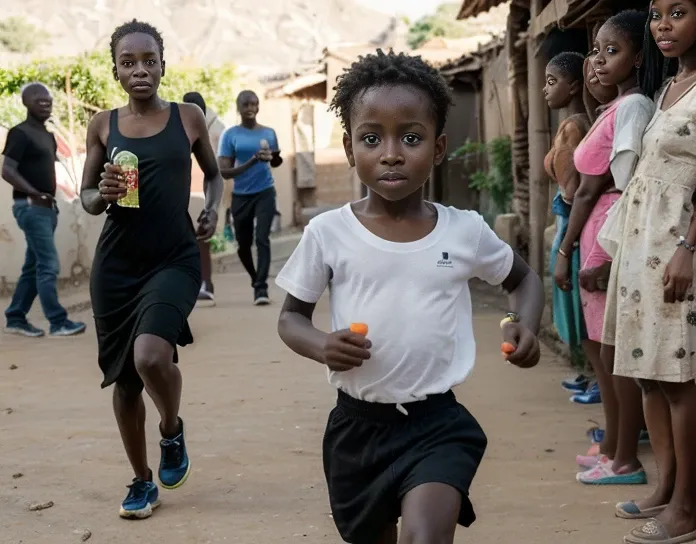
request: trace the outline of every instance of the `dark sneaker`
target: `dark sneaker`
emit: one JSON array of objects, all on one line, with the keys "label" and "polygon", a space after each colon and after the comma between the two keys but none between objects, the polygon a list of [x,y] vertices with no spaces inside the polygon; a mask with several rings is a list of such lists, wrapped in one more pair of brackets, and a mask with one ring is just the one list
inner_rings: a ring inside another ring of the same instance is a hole
[{"label": "dark sneaker", "polygon": [[254,305],[256,306],[267,305],[271,302],[266,289],[255,289]]},{"label": "dark sneaker", "polygon": [[158,476],[162,485],[165,489],[175,489],[183,485],[188,478],[191,470],[191,466],[186,448],[184,434],[184,426],[183,421],[179,418],[181,433],[172,439],[163,438],[160,442],[161,452],[161,459]]},{"label": "dark sneaker", "polygon": [[196,307],[210,307],[215,306],[215,298],[213,293],[202,287],[197,298]]},{"label": "dark sneaker", "polygon": [[604,439],[605,434],[605,430],[598,427],[594,427],[589,429],[587,433],[588,438],[590,439],[591,443],[596,444],[600,444]]},{"label": "dark sneaker", "polygon": [[5,334],[10,334],[36,338],[45,336],[45,331],[34,326],[27,322],[28,323],[22,323],[7,325],[4,330]]},{"label": "dark sneaker", "polygon": [[581,393],[571,396],[570,400],[574,403],[586,405],[595,404],[601,404],[601,396],[598,384],[596,382],[588,388],[585,393]]},{"label": "dark sneaker", "polygon": [[57,327],[51,327],[50,336],[62,337],[73,336],[84,333],[86,329],[86,324],[81,322],[74,322],[67,320],[61,325]]},{"label": "dark sneaker", "polygon": [[129,491],[120,508],[120,517],[126,519],[145,519],[150,517],[155,509],[160,505],[157,486],[151,481],[145,481],[136,477],[128,487]]},{"label": "dark sneaker", "polygon": [[[593,427],[595,428],[590,429],[587,434],[590,439],[592,443],[598,444],[602,442],[604,438],[605,434],[605,430],[597,427]],[[650,439],[649,434],[647,430],[643,429],[640,433],[639,438],[639,444],[646,445],[650,445]]]},{"label": "dark sneaker", "polygon": [[589,378],[581,374],[573,378],[567,379],[562,381],[561,384],[563,388],[573,393],[583,393],[586,391],[590,381]]}]

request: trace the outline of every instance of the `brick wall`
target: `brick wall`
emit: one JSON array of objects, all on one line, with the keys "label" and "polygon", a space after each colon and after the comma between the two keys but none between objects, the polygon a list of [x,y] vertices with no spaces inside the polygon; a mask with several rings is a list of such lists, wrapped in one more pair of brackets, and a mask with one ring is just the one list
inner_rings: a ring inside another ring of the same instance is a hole
[{"label": "brick wall", "polygon": [[340,148],[317,149],[315,153],[316,171],[316,179],[315,199],[318,204],[341,205],[355,199],[355,189],[353,179],[353,169],[349,167],[344,150]]}]

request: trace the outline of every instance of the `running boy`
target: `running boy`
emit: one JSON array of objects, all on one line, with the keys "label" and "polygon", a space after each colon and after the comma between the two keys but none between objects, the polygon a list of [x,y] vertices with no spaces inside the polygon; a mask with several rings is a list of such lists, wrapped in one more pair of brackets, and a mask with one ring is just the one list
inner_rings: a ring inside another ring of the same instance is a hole
[{"label": "running boy", "polygon": [[[344,145],[349,163],[369,190],[369,197],[318,216],[309,223],[297,248],[275,282],[288,293],[279,321],[279,335],[293,351],[328,366],[329,382],[339,390],[337,407],[331,412],[323,441],[324,466],[334,520],[345,542],[358,544],[397,543],[397,518],[403,517],[400,543],[452,543],[457,523],[468,527],[476,518],[467,494],[488,442],[476,419],[457,402],[451,388],[464,381],[474,366],[475,350],[468,279],[478,277],[513,294],[511,313],[501,322],[503,339],[517,347],[507,360],[520,367],[532,367],[539,361],[538,329],[544,302],[541,279],[491,231],[479,214],[424,201],[422,189],[433,167],[443,160],[447,147],[443,131],[451,101],[445,80],[419,57],[379,52],[363,57],[339,78],[332,106],[345,127]],[[330,289],[333,333],[324,333],[311,324],[315,305],[328,285]],[[349,331],[351,322],[363,322],[369,326],[368,337]]]}]

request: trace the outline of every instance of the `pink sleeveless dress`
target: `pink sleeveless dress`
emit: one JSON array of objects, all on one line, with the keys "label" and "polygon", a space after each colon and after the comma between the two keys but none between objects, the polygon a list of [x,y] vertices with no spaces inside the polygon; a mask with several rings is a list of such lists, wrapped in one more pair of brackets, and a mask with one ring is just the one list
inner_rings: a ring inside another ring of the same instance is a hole
[{"label": "pink sleeveless dress", "polygon": [[[598,119],[575,151],[574,156],[575,167],[581,174],[599,176],[607,174],[610,170],[617,110],[621,100],[616,100]],[[608,192],[601,195],[583,229],[580,240],[581,271],[598,267],[612,260],[608,253],[597,243],[597,235],[606,221],[608,212],[621,195],[617,192]],[[588,339],[601,343],[607,297],[606,292],[602,291],[591,293],[581,288],[580,292]]]}]

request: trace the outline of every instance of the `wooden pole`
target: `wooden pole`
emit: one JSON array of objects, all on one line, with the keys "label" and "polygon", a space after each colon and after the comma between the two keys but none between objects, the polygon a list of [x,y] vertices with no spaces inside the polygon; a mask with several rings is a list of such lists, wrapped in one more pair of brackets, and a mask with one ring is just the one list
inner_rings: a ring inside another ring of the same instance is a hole
[{"label": "wooden pole", "polygon": [[[550,147],[549,111],[542,92],[544,85],[546,62],[537,52],[537,43],[531,33],[527,38],[529,116],[528,121],[529,151],[529,171],[530,247],[529,264],[540,276],[544,277],[544,265],[545,261],[544,248],[544,231],[547,225],[547,219],[549,203],[549,183],[544,167],[544,158]],[[531,0],[530,7],[530,27],[542,9],[541,0]]]},{"label": "wooden pole", "polygon": [[77,174],[75,162],[77,159],[78,154],[75,139],[75,124],[73,104],[73,95],[71,85],[71,72],[69,69],[66,74],[65,85],[65,89],[67,97],[68,119],[69,123],[68,130],[68,143],[71,155],[68,159],[68,162],[70,166],[70,176],[72,179],[76,193],[79,193],[79,183],[77,178]]}]

